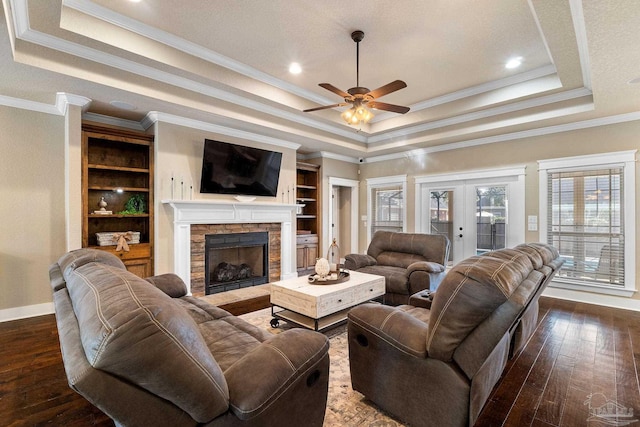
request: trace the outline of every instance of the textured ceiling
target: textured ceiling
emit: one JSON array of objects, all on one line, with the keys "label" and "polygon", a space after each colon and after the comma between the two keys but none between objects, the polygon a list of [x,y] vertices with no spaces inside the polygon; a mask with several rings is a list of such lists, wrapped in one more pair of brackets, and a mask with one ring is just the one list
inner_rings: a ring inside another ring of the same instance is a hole
[{"label": "textured ceiling", "polygon": [[[165,0],[143,0],[137,4],[125,0],[3,0],[5,19],[0,38],[0,54],[4,65],[0,73],[0,97],[53,104],[58,91],[91,99],[86,111],[142,122],[150,111],[175,121],[188,120],[220,126],[234,132],[268,136],[301,145],[300,152],[324,152],[353,157],[380,157],[409,150],[441,148],[507,135],[599,119],[626,120],[640,109],[640,85],[628,85],[627,81],[640,76],[640,54],[636,31],[640,26],[640,4],[634,0],[492,0],[489,8],[486,2],[355,0],[347,9],[342,1],[224,0],[213,2]],[[340,97],[318,86],[323,81],[345,90],[356,85],[356,47],[349,34],[358,28],[366,33],[360,45],[360,85],[373,89],[400,78],[408,87],[383,97],[380,101],[412,107],[406,115],[377,111],[372,123],[355,129],[341,122],[338,108],[303,114],[303,109],[341,102]],[[138,107],[132,112],[115,109],[108,104],[113,100],[126,101]],[[522,56],[523,66],[509,71],[503,65],[512,56]],[[292,76],[286,69],[292,60],[302,64],[303,73]]]}]

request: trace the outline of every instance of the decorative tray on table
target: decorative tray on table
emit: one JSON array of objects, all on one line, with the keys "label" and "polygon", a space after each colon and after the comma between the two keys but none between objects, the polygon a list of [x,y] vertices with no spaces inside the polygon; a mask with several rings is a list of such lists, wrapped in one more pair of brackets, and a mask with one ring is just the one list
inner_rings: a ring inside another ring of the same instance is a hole
[{"label": "decorative tray on table", "polygon": [[331,275],[327,276],[324,278],[320,278],[320,276],[316,274],[311,274],[307,277],[310,284],[323,285],[338,284],[349,280],[350,276],[349,271],[345,270],[341,270],[335,279],[331,279]]}]

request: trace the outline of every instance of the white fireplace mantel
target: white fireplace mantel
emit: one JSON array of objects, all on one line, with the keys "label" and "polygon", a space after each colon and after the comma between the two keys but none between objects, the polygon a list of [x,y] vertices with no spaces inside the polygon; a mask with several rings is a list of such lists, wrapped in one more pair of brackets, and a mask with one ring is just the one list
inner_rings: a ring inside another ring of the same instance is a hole
[{"label": "white fireplace mantel", "polygon": [[281,223],[281,279],[297,277],[296,264],[296,215],[297,205],[261,202],[237,202],[221,200],[162,200],[162,203],[170,205],[174,211],[174,263],[175,273],[182,278],[190,291],[191,224],[198,224],[268,223]]}]

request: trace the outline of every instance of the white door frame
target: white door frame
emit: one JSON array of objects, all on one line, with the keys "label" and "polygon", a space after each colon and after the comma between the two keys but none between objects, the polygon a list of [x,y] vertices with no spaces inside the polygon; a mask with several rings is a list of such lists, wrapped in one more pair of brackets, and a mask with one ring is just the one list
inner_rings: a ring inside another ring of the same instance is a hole
[{"label": "white door frame", "polygon": [[[509,196],[508,200],[509,210],[509,217],[507,221],[507,248],[525,242],[525,175],[526,165],[506,168],[483,170],[478,170],[456,173],[422,176],[415,177],[415,228],[416,232],[430,233],[430,216],[423,214],[430,211],[430,190],[435,189],[474,185],[488,183],[499,185],[509,181]],[[465,221],[463,234],[473,232],[470,225]],[[454,263],[461,260],[454,258]]]},{"label": "white door frame", "polygon": [[[358,247],[358,218],[359,196],[359,181],[350,179],[334,177],[329,177],[329,190],[328,221],[325,230],[331,230],[331,225],[333,222],[334,203],[338,202],[331,197],[334,187],[349,187],[351,190],[350,200],[351,198],[351,222],[350,245],[353,252],[357,251]],[[325,248],[329,248],[331,244],[331,232],[324,233]]]}]

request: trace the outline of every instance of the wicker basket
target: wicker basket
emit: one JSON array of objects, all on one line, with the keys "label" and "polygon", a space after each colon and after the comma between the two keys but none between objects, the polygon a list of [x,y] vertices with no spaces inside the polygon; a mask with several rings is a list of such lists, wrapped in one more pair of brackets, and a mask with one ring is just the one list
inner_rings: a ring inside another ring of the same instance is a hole
[{"label": "wicker basket", "polygon": [[97,240],[98,246],[113,246],[117,245],[118,240],[119,236],[124,234],[127,244],[135,244],[140,243],[140,232],[127,231],[129,232],[106,232],[96,233]]}]

